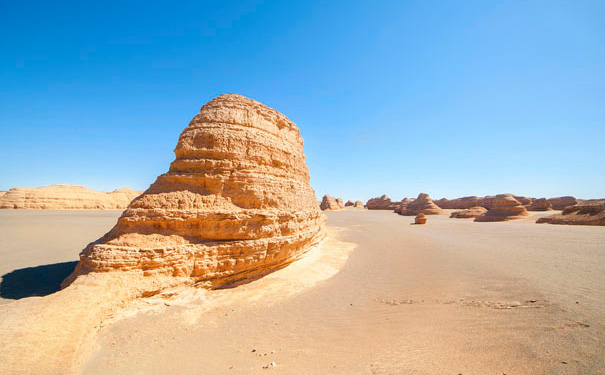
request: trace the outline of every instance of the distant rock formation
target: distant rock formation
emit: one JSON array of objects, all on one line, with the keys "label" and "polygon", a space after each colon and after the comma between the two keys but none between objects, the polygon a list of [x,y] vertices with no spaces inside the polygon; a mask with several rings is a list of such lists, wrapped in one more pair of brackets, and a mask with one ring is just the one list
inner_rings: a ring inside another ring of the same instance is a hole
[{"label": "distant rock formation", "polygon": [[443,210],[432,201],[429,195],[424,193],[420,193],[416,199],[406,205],[402,202],[398,213],[402,215],[416,215],[420,213],[427,215],[431,215],[442,214]]},{"label": "distant rock formation", "polygon": [[476,217],[474,221],[480,222],[503,221],[518,219],[528,215],[527,209],[517,200],[510,194],[501,194],[489,199],[491,200],[489,204],[491,208],[488,211],[481,215]]},{"label": "distant rock formation", "polygon": [[571,196],[562,196],[564,197],[560,197],[552,198],[548,199],[548,202],[550,202],[554,210],[563,210],[568,206],[572,206],[578,204],[577,199]]},{"label": "distant rock formation", "polygon": [[353,207],[356,208],[364,208],[364,205],[362,201],[358,200],[356,202],[355,200]]},{"label": "distant rock formation", "polygon": [[314,192],[309,183],[309,175],[303,152],[303,140],[296,125],[282,114],[258,102],[236,94],[224,94],[205,104],[181,134],[175,150],[176,160],[171,163],[169,172],[162,175],[139,197],[131,203],[110,232],[86,247],[80,255],[80,261],[72,275],[63,284],[68,284],[79,275],[98,272],[134,270],[146,276],[177,277],[212,288],[251,280],[281,268],[300,258],[324,238],[325,217],[317,205]]},{"label": "distant rock formation", "polygon": [[522,196],[513,195],[513,197],[523,205],[525,206],[529,205],[533,202],[534,198],[530,198]]},{"label": "distant rock formation", "polygon": [[533,199],[532,203],[527,206],[527,210],[530,211],[547,211],[552,210],[552,206],[550,202],[545,198],[543,198]]},{"label": "distant rock formation", "polygon": [[535,223],[563,224],[564,225],[588,225],[605,226],[605,204],[582,204],[580,205],[567,206],[563,212],[561,213],[539,218]]},{"label": "distant rock formation", "polygon": [[349,200],[345,203],[345,207],[350,207],[354,206],[354,202],[353,202],[350,200]]},{"label": "distant rock formation", "polygon": [[386,195],[382,195],[381,197],[377,198],[373,198],[367,201],[366,206],[367,209],[372,210],[394,210],[397,206],[397,202],[392,202],[390,198]]},{"label": "distant rock formation", "polygon": [[473,196],[466,197],[458,198],[450,200],[444,198],[434,201],[440,208],[447,209],[465,209],[478,206],[484,207],[485,203],[485,198],[481,197]]},{"label": "distant rock formation", "polygon": [[329,195],[324,195],[320,206],[321,210],[340,210],[344,208],[344,205],[342,205],[342,199],[339,198],[337,199]]},{"label": "distant rock formation", "polygon": [[419,213],[415,218],[415,224],[426,224],[427,220],[426,215],[422,213]]},{"label": "distant rock formation", "polygon": [[95,210],[114,209],[125,209],[131,201],[142,193],[142,191],[135,191],[127,188],[119,189],[109,192],[104,192],[92,190],[80,185],[64,184],[58,184],[54,185],[34,188],[14,188],[0,195],[0,209],[91,209]]},{"label": "distant rock formation", "polygon": [[402,201],[398,202],[396,207],[394,210],[394,212],[400,214],[404,214],[401,212],[404,212],[407,208],[407,207],[410,203],[414,202],[415,199],[411,198],[404,198]]},{"label": "distant rock formation", "polygon": [[339,198],[337,198],[336,201],[337,204],[340,209],[344,209],[345,207],[345,203],[344,205],[343,199]]},{"label": "distant rock formation", "polygon": [[452,212],[450,215],[450,218],[474,218],[483,214],[487,212],[486,208],[479,206],[475,206],[477,207],[473,207],[459,211]]}]

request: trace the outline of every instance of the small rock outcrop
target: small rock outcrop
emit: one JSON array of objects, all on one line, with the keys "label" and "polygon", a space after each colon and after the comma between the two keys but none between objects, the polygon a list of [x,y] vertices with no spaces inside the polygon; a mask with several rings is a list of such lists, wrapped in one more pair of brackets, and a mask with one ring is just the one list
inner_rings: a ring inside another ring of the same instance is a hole
[{"label": "small rock outcrop", "polygon": [[490,206],[487,212],[476,217],[474,221],[481,222],[504,221],[518,219],[528,215],[527,209],[517,200],[510,194],[501,194],[491,198]]},{"label": "small rock outcrop", "polygon": [[427,220],[426,215],[422,213],[419,213],[415,218],[415,224],[426,224]]},{"label": "small rock outcrop", "polygon": [[351,207],[355,205],[355,203],[350,200],[349,200],[345,203],[345,207]]},{"label": "small rock outcrop", "polygon": [[527,206],[527,210],[530,211],[548,211],[553,209],[551,203],[545,198],[539,198],[533,200],[532,203]]},{"label": "small rock outcrop", "polygon": [[526,206],[530,205],[533,202],[534,198],[530,198],[522,196],[513,195],[513,197],[523,205]]},{"label": "small rock outcrop", "polygon": [[433,215],[442,214],[443,210],[432,201],[429,195],[424,193],[420,193],[416,199],[406,205],[402,202],[401,207],[398,212],[402,215],[416,215],[420,213],[427,215]]},{"label": "small rock outcrop", "polygon": [[339,209],[344,209],[345,207],[345,203],[344,205],[343,199],[339,198],[336,199],[337,206],[338,204]]},{"label": "small rock outcrop", "polygon": [[571,196],[564,196],[562,197],[551,198],[547,200],[553,206],[551,207],[555,210],[563,210],[568,206],[572,206],[578,204],[577,199]]},{"label": "small rock outcrop", "polygon": [[171,164],[168,172],[162,175],[140,196],[131,203],[111,231],[84,249],[74,273],[65,281],[65,286],[82,274],[113,271],[135,271],[147,276],[175,277],[212,288],[250,280],[281,268],[300,258],[325,237],[325,217],[317,205],[314,192],[309,183],[309,174],[303,151],[303,140],[296,125],[281,113],[258,102],[236,94],[224,94],[207,103],[182,132],[175,150],[176,158]]},{"label": "small rock outcrop", "polygon": [[484,214],[488,211],[486,208],[479,206],[475,206],[477,207],[473,207],[459,211],[452,212],[450,215],[450,218],[474,218],[483,214]]},{"label": "small rock outcrop", "polygon": [[353,207],[356,208],[364,208],[364,205],[362,201],[358,200],[356,202],[355,200]]},{"label": "small rock outcrop", "polygon": [[344,205],[342,203],[342,199],[338,198],[338,199],[333,197],[329,195],[324,195],[320,205],[321,210],[325,211],[326,210],[339,210],[344,209]]},{"label": "small rock outcrop", "polygon": [[580,205],[569,206],[561,213],[539,218],[535,223],[543,223],[567,225],[586,225],[605,226],[605,204],[578,204]]},{"label": "small rock outcrop", "polygon": [[434,201],[440,208],[447,209],[467,209],[473,207],[479,206],[483,207],[485,204],[485,197],[469,196],[467,197],[463,197],[450,200],[444,198]]},{"label": "small rock outcrop", "polygon": [[366,206],[367,209],[372,210],[394,210],[397,206],[397,202],[392,202],[392,200],[386,195],[382,195],[381,197],[377,198],[373,198],[367,201]]},{"label": "small rock outcrop", "polygon": [[33,188],[17,188],[11,189],[4,194],[0,194],[0,209],[53,209],[57,210],[70,209],[90,209],[94,210],[117,209],[125,209],[131,201],[142,193],[142,191],[136,191],[128,188],[118,189],[111,192],[102,192],[89,189],[82,185],[62,184]]},{"label": "small rock outcrop", "polygon": [[406,210],[408,205],[413,202],[414,202],[414,199],[412,198],[404,198],[403,200],[397,203],[397,207],[395,208],[394,212],[399,214],[403,214],[402,212]]}]

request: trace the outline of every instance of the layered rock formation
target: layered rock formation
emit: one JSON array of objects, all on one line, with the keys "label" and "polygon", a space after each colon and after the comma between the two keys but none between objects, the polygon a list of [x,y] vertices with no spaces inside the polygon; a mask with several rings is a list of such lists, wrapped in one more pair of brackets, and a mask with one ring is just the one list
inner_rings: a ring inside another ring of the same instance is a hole
[{"label": "layered rock formation", "polygon": [[426,224],[427,220],[426,215],[422,213],[419,213],[415,218],[415,224]]},{"label": "layered rock formation", "polygon": [[162,175],[139,197],[131,203],[110,232],[84,249],[77,267],[67,283],[79,275],[94,272],[133,270],[147,276],[156,275],[184,278],[208,287],[217,287],[256,278],[285,266],[302,256],[323,239],[325,217],[317,205],[314,192],[309,183],[309,175],[303,152],[303,141],[296,125],[282,114],[258,102],[239,95],[227,94],[217,97],[205,105],[181,134],[175,150],[176,160],[171,163],[168,173]]},{"label": "layered rock formation", "polygon": [[555,210],[563,210],[568,206],[572,206],[578,204],[577,199],[571,196],[564,196],[562,197],[551,198],[547,200],[553,206],[551,207]]},{"label": "layered rock formation", "polygon": [[382,195],[381,197],[377,198],[373,198],[367,201],[366,206],[367,209],[372,210],[394,210],[397,206],[397,202],[392,202],[390,198],[386,195]]},{"label": "layered rock formation", "polygon": [[337,204],[340,209],[344,209],[345,207],[345,205],[343,199],[339,198],[337,198],[336,201]]},{"label": "layered rock formation", "polygon": [[142,191],[136,191],[126,188],[115,190],[111,192],[104,192],[92,190],[80,185],[62,184],[33,188],[17,188],[11,189],[4,194],[0,195],[0,209],[125,209],[131,201],[142,193]]},{"label": "layered rock formation", "polygon": [[406,210],[408,205],[413,202],[414,202],[414,199],[410,198],[404,198],[402,201],[398,202],[396,207],[394,210],[395,213],[403,214],[401,213]]},{"label": "layered rock formation", "polygon": [[501,194],[491,198],[489,203],[490,209],[482,215],[476,217],[474,221],[480,222],[501,221],[506,221],[521,218],[528,215],[527,209],[517,200],[510,194]]},{"label": "layered rock formation", "polygon": [[467,209],[473,207],[479,206],[484,207],[485,203],[485,198],[483,197],[471,196],[466,197],[458,198],[450,200],[444,198],[434,201],[440,208],[447,209]]},{"label": "layered rock formation", "polygon": [[459,211],[452,212],[450,215],[450,218],[474,218],[483,214],[487,212],[486,208],[479,206],[475,206],[477,207],[473,207]]},{"label": "layered rock formation", "polygon": [[533,202],[534,198],[530,198],[522,196],[513,195],[513,197],[523,205],[525,206],[529,205]]},{"label": "layered rock formation", "polygon": [[349,200],[345,203],[345,207],[350,207],[354,206],[354,202],[353,202],[350,200]]},{"label": "layered rock formation", "polygon": [[358,200],[356,202],[355,200],[353,207],[356,208],[364,208],[364,205],[362,201]]},{"label": "layered rock formation", "polygon": [[592,225],[605,226],[605,204],[578,204],[580,205],[568,206],[562,213],[540,218],[535,223],[563,224],[568,225]]},{"label": "layered rock formation", "polygon": [[344,209],[344,204],[342,204],[342,199],[339,198],[337,199],[333,197],[325,194],[320,205],[320,209],[323,210],[339,210]]},{"label": "layered rock formation", "polygon": [[527,208],[528,211],[545,211],[552,210],[552,206],[550,202],[545,198],[540,198],[538,199],[534,199],[531,204],[528,205]]},{"label": "layered rock formation", "polygon": [[416,215],[420,213],[427,215],[434,215],[443,213],[443,210],[432,201],[429,195],[424,193],[420,193],[416,199],[412,202],[408,204],[404,207],[403,201],[398,213],[402,215]]}]

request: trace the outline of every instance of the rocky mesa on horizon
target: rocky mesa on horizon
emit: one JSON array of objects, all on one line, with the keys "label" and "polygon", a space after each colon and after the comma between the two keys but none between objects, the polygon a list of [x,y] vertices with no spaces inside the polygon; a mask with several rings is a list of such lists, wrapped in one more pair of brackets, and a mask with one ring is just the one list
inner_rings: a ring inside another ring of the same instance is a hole
[{"label": "rocky mesa on horizon", "polygon": [[125,209],[132,200],[143,193],[142,191],[137,191],[127,188],[117,189],[111,192],[105,192],[89,189],[82,185],[68,184],[57,184],[53,185],[33,188],[14,188],[0,194],[0,209],[44,209],[51,210],[55,209],[59,210],[80,209],[100,210]]}]

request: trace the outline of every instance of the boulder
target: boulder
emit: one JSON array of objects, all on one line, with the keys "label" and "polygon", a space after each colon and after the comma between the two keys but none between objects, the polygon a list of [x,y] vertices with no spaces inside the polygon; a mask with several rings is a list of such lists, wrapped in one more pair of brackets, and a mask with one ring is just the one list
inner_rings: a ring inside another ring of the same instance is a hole
[{"label": "boulder", "polygon": [[373,198],[367,201],[366,206],[367,209],[372,210],[394,210],[397,206],[397,202],[392,202],[390,198],[386,195],[382,195],[381,197],[377,198]]},{"label": "boulder", "polygon": [[551,198],[547,200],[553,206],[551,207],[555,210],[563,210],[568,206],[572,206],[578,204],[577,199],[571,196],[564,196],[562,197]]},{"label": "boulder", "polygon": [[450,215],[450,218],[474,218],[483,214],[487,212],[486,208],[479,206],[475,206],[477,207],[473,207],[459,211],[452,212]]},{"label": "boulder", "polygon": [[480,222],[503,221],[518,219],[528,215],[527,209],[517,200],[510,194],[501,194],[491,198],[489,204],[490,207],[487,212],[476,217],[474,221]]},{"label": "boulder", "polygon": [[442,209],[433,202],[428,194],[420,193],[416,199],[405,206],[402,200],[401,207],[398,212],[402,215],[416,215],[420,213],[427,215],[433,215],[440,214],[444,213]]},{"label": "boulder", "polygon": [[552,206],[550,202],[545,198],[543,198],[533,199],[532,203],[527,206],[527,210],[530,211],[547,211],[552,210]]},{"label": "boulder", "polygon": [[80,275],[101,272],[134,271],[143,275],[182,280],[209,288],[221,287],[249,281],[281,268],[300,258],[325,237],[325,216],[317,205],[314,192],[309,183],[309,174],[303,151],[303,140],[296,125],[281,113],[258,102],[236,94],[224,94],[205,104],[180,135],[175,151],[176,158],[171,164],[168,172],[159,176],[143,194],[130,203],[112,230],[84,249],[74,273],[63,283],[68,284]]},{"label": "boulder", "polygon": [[594,204],[580,204],[566,207],[564,211],[561,213],[539,218],[535,223],[543,223],[569,225],[588,225],[605,226],[605,204],[596,203]]},{"label": "boulder", "polygon": [[337,206],[338,204],[339,209],[344,209],[345,207],[345,203],[344,205],[343,199],[339,198],[336,199]]},{"label": "boulder", "polygon": [[422,213],[419,213],[415,218],[415,224],[426,224],[427,220],[426,215]]}]

